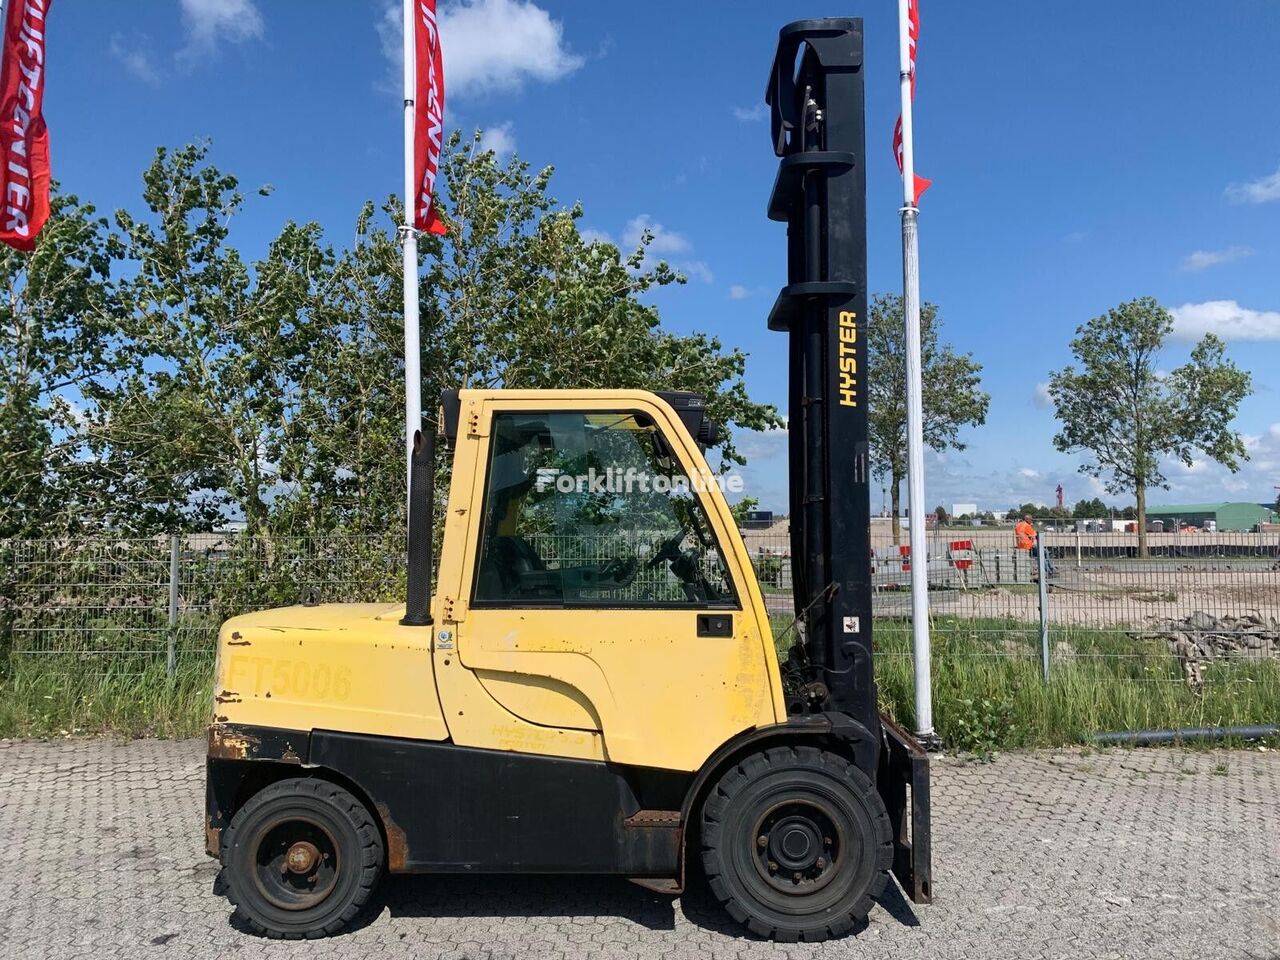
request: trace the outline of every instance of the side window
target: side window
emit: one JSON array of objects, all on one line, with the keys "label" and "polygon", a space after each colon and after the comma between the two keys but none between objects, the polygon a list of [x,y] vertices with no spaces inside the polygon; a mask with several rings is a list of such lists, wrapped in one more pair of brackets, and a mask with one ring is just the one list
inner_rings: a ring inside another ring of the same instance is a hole
[{"label": "side window", "polygon": [[723,557],[688,477],[647,415],[636,413],[500,413],[494,419],[473,603],[513,605],[646,606],[737,606]]}]

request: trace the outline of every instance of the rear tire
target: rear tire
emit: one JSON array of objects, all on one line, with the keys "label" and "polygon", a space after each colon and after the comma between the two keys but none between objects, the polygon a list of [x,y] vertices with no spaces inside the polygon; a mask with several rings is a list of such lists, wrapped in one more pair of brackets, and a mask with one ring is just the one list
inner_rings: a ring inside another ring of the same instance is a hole
[{"label": "rear tire", "polygon": [[777,747],[743,758],[720,778],[703,804],[701,830],[704,868],[712,891],[732,916],[756,934],[786,942],[815,942],[846,934],[867,918],[875,897],[885,888],[893,852],[890,820],[873,782],[844,757],[812,747]]},{"label": "rear tire", "polygon": [[225,871],[228,897],[253,930],[268,937],[288,939],[315,938],[335,934],[354,919],[369,902],[382,872],[384,852],[381,834],[368,809],[349,792],[323,779],[303,778],[276,782],[252,797],[235,815],[223,835],[221,858]]}]

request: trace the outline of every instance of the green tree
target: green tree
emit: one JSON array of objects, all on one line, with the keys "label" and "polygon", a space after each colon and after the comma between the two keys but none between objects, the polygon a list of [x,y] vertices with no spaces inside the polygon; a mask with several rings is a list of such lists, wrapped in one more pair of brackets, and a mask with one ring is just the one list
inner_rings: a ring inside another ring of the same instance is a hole
[{"label": "green tree", "polygon": [[757,509],[759,505],[759,499],[752,497],[742,497],[738,502],[730,506],[730,510],[736,525],[741,529],[746,522],[748,513]]},{"label": "green tree", "polygon": [[[160,151],[144,177],[144,215],[116,214],[129,264],[118,297],[130,371],[104,403],[95,434],[94,461],[110,476],[135,530],[203,526],[229,516],[244,520],[252,533],[401,530],[404,516],[403,416],[402,261],[395,228],[402,215],[396,202],[361,209],[350,248],[334,252],[315,224],[286,224],[261,260],[248,264],[230,242],[230,224],[245,203],[238,181],[210,163],[206,146]],[[516,156],[500,166],[494,154],[454,135],[442,160],[442,213],[449,235],[420,238],[424,417],[432,421],[442,387],[691,389],[707,397],[710,415],[727,425],[763,430],[780,424],[775,409],[749,400],[743,380],[745,355],[701,334],[681,336],[664,329],[645,293],[683,279],[665,263],[650,261],[648,235],[626,256],[613,244],[585,241],[578,229],[581,208],[562,208],[547,192],[552,169],[534,172]],[[722,465],[742,462],[728,433],[718,452]]]},{"label": "green tree", "polygon": [[1080,327],[1070,345],[1077,365],[1070,365],[1050,375],[1049,390],[1061,427],[1053,443],[1062,452],[1086,452],[1093,458],[1080,466],[1081,472],[1104,480],[1109,492],[1135,494],[1140,556],[1147,556],[1146,499],[1148,487],[1167,487],[1161,458],[1172,458],[1190,467],[1197,452],[1235,471],[1247,456],[1242,439],[1230,426],[1241,401],[1251,393],[1251,376],[1226,359],[1223,342],[1209,333],[1192,348],[1189,362],[1164,375],[1156,362],[1174,325],[1170,314],[1151,297],[1125,302]]},{"label": "green tree", "polygon": [[1088,500],[1081,500],[1075,506],[1071,516],[1077,519],[1097,519],[1107,517],[1109,513],[1108,509],[1101,499],[1096,497]]},{"label": "green tree", "polygon": [[[725,350],[720,340],[702,334],[678,335],[662,328],[657,308],[641,299],[654,288],[686,282],[671,266],[650,256],[651,234],[645,233],[636,249],[624,252],[610,242],[586,241],[580,233],[581,205],[563,209],[547,192],[553,170],[550,166],[535,173],[515,154],[502,166],[492,152],[481,150],[478,133],[469,143],[454,134],[442,166],[447,202],[444,218],[450,228],[424,282],[438,326],[434,339],[447,350],[440,378],[449,386],[524,388],[690,389],[706,396],[709,415],[725,425],[760,431],[782,424],[773,407],[749,400],[743,378],[746,356],[739,350]],[[723,465],[743,462],[728,431],[719,451]]]},{"label": "green tree", "polygon": [[[875,472],[889,481],[892,509],[892,528],[894,543],[901,543],[900,514],[901,484],[907,473],[906,442],[906,363],[902,297],[882,294],[873,297],[868,333],[867,363],[871,371],[869,399],[869,427],[872,465]],[[985,421],[990,397],[980,388],[982,366],[969,354],[957,354],[950,344],[939,343],[941,322],[936,305],[926,302],[921,309],[921,349],[923,392],[923,431],[925,444],[936,451],[965,449],[959,433],[964,426],[981,426]]]},{"label": "green tree", "polygon": [[54,192],[50,218],[34,251],[28,254],[0,245],[0,474],[0,537],[38,537],[73,533],[89,524],[105,499],[95,493],[93,467],[85,448],[86,412],[98,397],[110,391],[119,363],[112,298],[111,271],[119,250],[109,235],[108,223],[88,203]]},{"label": "green tree", "polygon": [[119,500],[128,512],[119,521],[155,529],[203,526],[230,515],[243,519],[251,535],[266,531],[272,500],[287,481],[286,441],[300,426],[296,415],[299,401],[317,386],[316,372],[306,363],[326,331],[317,325],[313,307],[323,301],[332,271],[332,253],[322,246],[319,226],[287,223],[263,259],[249,265],[228,241],[230,225],[244,203],[237,179],[209,164],[206,145],[191,145],[175,151],[159,150],[143,178],[144,217],[120,210],[115,218],[136,271],[119,286],[130,371],[106,404],[95,441],[97,460],[118,478]]},{"label": "green tree", "polygon": [[934,511],[935,516],[939,525],[947,523],[949,516],[943,505],[938,505]]},{"label": "green tree", "polygon": [[[750,401],[743,382],[746,355],[702,334],[678,335],[662,328],[657,309],[641,298],[653,288],[684,281],[671,267],[648,256],[649,236],[625,256],[613,243],[584,240],[579,230],[581,207],[562,208],[548,192],[553,168],[536,171],[514,154],[503,164],[475,138],[451,136],[442,161],[440,214],[450,230],[445,237],[420,237],[424,417],[434,422],[436,399],[444,388],[624,388],[693,390],[707,397],[709,414],[723,424],[761,431],[781,424],[774,407]],[[334,281],[318,314],[332,333],[317,338],[307,362],[322,372],[303,402],[308,428],[296,459],[307,471],[278,498],[277,511],[372,530],[403,520],[403,467],[399,454],[402,414],[401,254],[394,230],[402,215],[394,199],[377,211],[368,203],[357,221],[356,242],[337,259]],[[743,462],[727,431],[718,452],[723,465]]]}]

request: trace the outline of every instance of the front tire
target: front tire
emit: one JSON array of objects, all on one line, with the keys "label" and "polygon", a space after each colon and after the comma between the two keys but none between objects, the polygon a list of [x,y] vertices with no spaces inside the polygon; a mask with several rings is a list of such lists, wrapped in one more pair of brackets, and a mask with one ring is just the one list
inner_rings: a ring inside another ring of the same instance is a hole
[{"label": "front tire", "polygon": [[382,837],[368,809],[348,791],[322,779],[304,778],[276,782],[252,797],[235,815],[223,836],[221,856],[226,875],[228,897],[253,930],[268,937],[288,939],[316,938],[337,933],[360,913],[370,900],[382,872],[384,853]]},{"label": "front tire", "polygon": [[812,747],[776,747],[744,758],[722,776],[704,802],[701,824],[704,868],[712,891],[732,916],[756,934],[787,942],[814,942],[844,935],[867,918],[875,897],[885,888],[893,856],[890,820],[873,782],[844,757]]}]

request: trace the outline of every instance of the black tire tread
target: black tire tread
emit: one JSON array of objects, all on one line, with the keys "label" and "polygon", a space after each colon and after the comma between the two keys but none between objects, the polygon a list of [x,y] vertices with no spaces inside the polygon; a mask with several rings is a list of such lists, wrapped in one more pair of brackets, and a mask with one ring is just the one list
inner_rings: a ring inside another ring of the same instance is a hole
[{"label": "black tire tread", "polygon": [[245,803],[222,834],[220,858],[224,868],[230,875],[228,851],[234,844],[238,826],[243,825],[252,811],[278,796],[308,795],[329,805],[349,819],[359,839],[361,854],[361,868],[353,896],[339,916],[320,926],[302,931],[279,929],[253,915],[251,906],[244,903],[237,897],[235,883],[227,883],[226,896],[254,932],[267,938],[288,940],[317,939],[338,933],[360,914],[368,904],[381,878],[384,852],[381,833],[368,808],[348,791],[329,781],[315,777],[300,777],[278,781],[262,789]]},{"label": "black tire tread", "polygon": [[[843,936],[867,919],[876,899],[886,887],[893,858],[892,827],[874,782],[843,756],[806,745],[773,747],[744,757],[721,776],[704,801],[702,809],[702,862],[712,893],[730,915],[757,936],[782,942],[818,942]],[[731,801],[749,782],[767,772],[780,767],[796,767],[823,770],[843,781],[877,813],[875,819],[877,829],[876,870],[868,888],[848,910],[840,916],[798,930],[781,928],[753,916],[745,904],[740,902],[724,879],[727,869],[719,854],[720,824]]]}]

